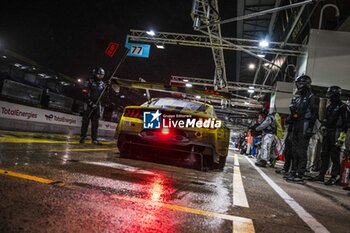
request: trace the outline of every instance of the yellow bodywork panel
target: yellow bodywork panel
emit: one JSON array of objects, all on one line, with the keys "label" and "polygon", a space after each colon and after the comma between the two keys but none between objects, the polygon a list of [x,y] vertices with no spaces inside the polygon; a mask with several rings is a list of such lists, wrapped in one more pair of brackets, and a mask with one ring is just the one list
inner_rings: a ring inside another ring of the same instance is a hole
[{"label": "yellow bodywork panel", "polygon": [[[227,156],[228,152],[229,138],[230,133],[229,129],[224,126],[222,121],[222,124],[220,128],[211,129],[205,128],[181,128],[180,127],[181,131],[185,131],[191,136],[191,140],[198,142],[207,144],[215,149],[217,155],[222,156]],[[149,111],[155,111],[160,110],[160,112],[165,111],[171,112],[177,108],[173,107],[161,108],[149,105],[149,103],[146,103],[140,106],[130,106],[126,107],[118,125],[116,133],[116,139],[121,132],[126,132],[141,133],[143,130],[143,120],[139,118],[132,117],[128,117],[124,115],[127,109],[139,109],[141,113],[142,110]],[[213,106],[209,104],[196,101],[191,101],[198,103],[206,105],[208,107],[203,111],[195,111],[188,109],[183,109],[177,113],[188,115],[198,118],[209,118],[213,119],[216,118]]]}]

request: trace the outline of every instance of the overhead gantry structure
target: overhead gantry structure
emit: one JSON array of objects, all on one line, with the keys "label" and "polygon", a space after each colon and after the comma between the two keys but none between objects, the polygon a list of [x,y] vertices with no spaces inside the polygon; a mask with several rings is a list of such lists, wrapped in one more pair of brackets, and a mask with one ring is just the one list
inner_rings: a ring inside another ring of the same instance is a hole
[{"label": "overhead gantry structure", "polygon": [[[220,19],[219,9],[217,0],[194,0],[193,3],[191,15],[193,22],[193,28],[196,29],[200,27],[201,25],[219,21]],[[214,88],[217,89],[217,87],[222,88],[226,86],[227,81],[225,63],[223,48],[220,46],[218,47],[215,46],[211,47],[214,61],[215,65],[214,84]],[[206,27],[206,31],[202,31],[202,33],[206,34],[211,44],[219,45],[223,44],[220,24],[216,24]]]},{"label": "overhead gantry structure", "polygon": [[[263,48],[259,47],[259,41],[253,39],[231,38],[222,37],[220,26],[223,24],[242,21],[251,19],[268,14],[272,14],[276,17],[276,12],[299,7],[302,13],[306,5],[319,2],[322,0],[307,0],[283,6],[278,6],[280,1],[276,1],[275,7],[245,15],[243,15],[229,19],[222,20],[219,13],[218,0],[193,0],[191,15],[193,22],[193,26],[194,30],[199,32],[203,35],[174,33],[168,32],[157,32],[153,35],[148,35],[146,31],[132,30],[128,38],[133,41],[138,41],[159,44],[170,44],[210,48],[212,50],[215,67],[214,79],[214,89],[221,89],[226,87],[227,81],[224,54],[224,49],[241,51],[259,60],[259,67],[265,63],[272,64],[266,67],[269,75],[272,69],[277,69],[279,72],[281,68],[278,60],[274,59],[271,61],[264,58],[263,55],[269,54],[273,54],[277,57],[288,56],[301,56],[305,55],[301,44],[288,43],[288,39],[300,17],[296,17],[295,21],[290,30],[286,39],[282,42],[270,42],[270,48]],[[256,77],[254,77],[254,84],[256,81]],[[267,82],[265,78],[264,84]]]},{"label": "overhead gantry structure", "polygon": [[[247,113],[256,112],[258,108],[263,106],[258,101],[245,93],[253,89],[255,93],[270,93],[274,89],[265,82],[272,71],[280,72],[286,57],[294,56],[292,57],[306,56],[305,49],[303,44],[289,43],[288,40],[295,26],[300,19],[300,15],[304,10],[306,5],[314,3],[318,4],[321,0],[307,0],[282,6],[280,6],[280,0],[274,1],[274,7],[244,15],[240,15],[230,19],[221,19],[219,13],[218,0],[193,0],[191,15],[193,22],[193,29],[201,34],[190,34],[167,32],[155,32],[151,34],[149,32],[141,30],[131,30],[127,38],[130,41],[151,43],[157,46],[162,45],[176,45],[197,47],[210,48],[212,51],[215,67],[214,78],[210,80],[197,78],[173,76],[171,78],[171,82],[184,82],[184,80],[196,86],[211,87],[215,90],[220,90],[230,93],[232,98],[226,103],[221,103],[221,105],[237,108],[237,112],[245,114]],[[276,42],[270,41],[268,47],[262,47],[258,44],[261,42],[253,38],[237,38],[223,37],[221,33],[221,25],[226,23],[239,22],[246,20],[250,20],[268,14],[272,14],[270,25],[271,30],[277,12],[294,8],[299,8],[299,12],[286,37],[282,42]],[[249,83],[228,81],[225,67],[224,50],[239,51],[259,60],[259,66],[253,80]],[[258,72],[263,65],[267,73],[262,85],[256,84]],[[275,59],[269,60],[264,56],[272,54]],[[226,112],[230,113],[229,109],[222,109],[222,113]]]},{"label": "overhead gantry structure", "polygon": [[[156,45],[178,45],[195,47],[199,47],[224,50],[232,50],[241,51],[241,47],[255,53],[260,54],[278,54],[286,56],[304,56],[306,55],[305,51],[302,51],[303,45],[299,44],[287,43],[285,44],[284,48],[280,48],[283,42],[270,42],[270,47],[263,49],[259,46],[259,42],[258,40],[223,37],[225,41],[222,43],[212,43],[209,36],[199,35],[193,34],[189,34],[166,32],[157,32],[152,36],[147,33],[147,31],[141,30],[130,30],[130,33],[127,38],[131,41],[136,41],[141,42],[152,43]],[[237,45],[239,46],[234,46],[233,43]],[[231,43],[227,43],[227,41]]]}]

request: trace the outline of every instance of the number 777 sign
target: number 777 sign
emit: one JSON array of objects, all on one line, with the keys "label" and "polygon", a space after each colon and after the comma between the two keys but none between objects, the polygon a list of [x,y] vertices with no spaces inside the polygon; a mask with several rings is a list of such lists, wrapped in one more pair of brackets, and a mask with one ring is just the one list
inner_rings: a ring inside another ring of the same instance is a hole
[{"label": "number 777 sign", "polygon": [[149,57],[150,49],[150,45],[146,44],[130,43],[128,41],[128,37],[126,41],[125,47],[129,49],[128,56],[140,57],[147,58]]}]

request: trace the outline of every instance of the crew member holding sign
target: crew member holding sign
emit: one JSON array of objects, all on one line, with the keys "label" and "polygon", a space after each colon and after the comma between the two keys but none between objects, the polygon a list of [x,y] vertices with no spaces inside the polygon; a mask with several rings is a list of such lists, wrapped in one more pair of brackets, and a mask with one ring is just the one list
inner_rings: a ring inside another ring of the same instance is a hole
[{"label": "crew member holding sign", "polygon": [[92,76],[87,83],[88,90],[85,96],[85,100],[83,117],[81,131],[80,139],[80,143],[84,143],[86,136],[90,119],[91,121],[91,135],[92,143],[96,145],[101,145],[101,143],[97,140],[98,136],[98,127],[99,123],[98,123],[101,113],[101,104],[97,103],[99,98],[105,87],[105,83],[102,81],[105,75],[104,69],[100,67],[95,67],[92,72]]}]

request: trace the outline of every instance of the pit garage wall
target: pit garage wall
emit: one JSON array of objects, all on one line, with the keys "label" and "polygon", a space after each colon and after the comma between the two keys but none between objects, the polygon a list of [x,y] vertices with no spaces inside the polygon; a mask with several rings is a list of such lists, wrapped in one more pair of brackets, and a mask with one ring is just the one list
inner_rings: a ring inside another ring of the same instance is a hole
[{"label": "pit garage wall", "polygon": [[295,77],[296,77],[306,74],[306,70],[308,58],[307,51],[304,52],[306,52],[306,56],[302,56],[298,57],[296,67],[296,72]]},{"label": "pit garage wall", "polygon": [[293,97],[293,93],[294,83],[282,82],[278,81],[276,84],[275,89],[271,94],[270,107],[270,113],[274,112],[278,112],[280,114],[290,114],[289,105],[291,104],[291,100]]},{"label": "pit garage wall", "polygon": [[313,81],[313,85],[317,86],[328,87],[336,84],[344,89],[350,90],[350,33],[346,32],[320,30],[312,29],[310,33],[308,48],[308,56],[306,68],[306,74],[310,75]]},{"label": "pit garage wall", "polygon": [[[74,135],[80,134],[80,129],[82,122],[82,117],[48,110],[31,107],[26,106],[7,102],[3,101],[0,101],[0,129],[5,130],[32,131],[31,132],[57,133],[61,133],[65,134]],[[115,123],[103,121],[99,121],[99,136],[113,137],[117,126],[117,124]],[[88,132],[90,132],[90,128]]]}]

